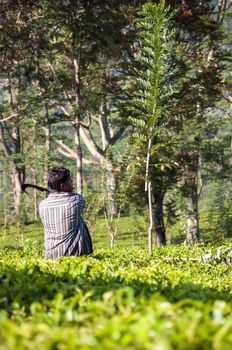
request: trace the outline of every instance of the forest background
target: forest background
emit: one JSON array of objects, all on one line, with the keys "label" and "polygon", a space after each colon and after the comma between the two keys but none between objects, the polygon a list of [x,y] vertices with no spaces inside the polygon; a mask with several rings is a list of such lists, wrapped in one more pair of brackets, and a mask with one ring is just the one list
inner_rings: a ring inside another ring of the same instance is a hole
[{"label": "forest background", "polygon": [[2,235],[9,238],[16,229],[18,235],[25,231],[26,224],[35,222],[34,230],[38,230],[38,204],[45,195],[37,191],[29,190],[27,195],[22,195],[22,184],[26,182],[46,187],[46,175],[49,168],[55,165],[63,165],[70,168],[76,180],[76,190],[83,193],[87,203],[85,216],[93,236],[109,232],[112,248],[120,236],[122,242],[133,233],[133,240],[138,241],[145,236],[149,219],[147,194],[144,190],[144,182],[149,183],[151,190],[150,200],[156,242],[158,246],[176,242],[194,243],[199,241],[231,236],[232,219],[231,174],[232,151],[231,120],[232,97],[231,92],[231,1],[167,1],[168,9],[163,1],[153,2],[164,5],[153,11],[152,2],[143,8],[145,1],[76,1],[14,1],[2,0],[0,14],[0,147],[0,222]]}]

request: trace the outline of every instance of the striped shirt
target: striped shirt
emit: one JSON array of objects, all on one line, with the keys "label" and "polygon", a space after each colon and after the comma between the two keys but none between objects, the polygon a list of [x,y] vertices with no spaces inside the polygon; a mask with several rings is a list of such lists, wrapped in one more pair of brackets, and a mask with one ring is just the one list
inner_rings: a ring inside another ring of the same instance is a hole
[{"label": "striped shirt", "polygon": [[54,259],[63,256],[75,256],[88,254],[92,253],[92,241],[87,227],[82,217],[83,210],[85,207],[85,201],[82,195],[77,193],[61,192],[52,192],[49,196],[40,203],[39,210],[40,217],[44,226],[45,244],[45,257]]}]

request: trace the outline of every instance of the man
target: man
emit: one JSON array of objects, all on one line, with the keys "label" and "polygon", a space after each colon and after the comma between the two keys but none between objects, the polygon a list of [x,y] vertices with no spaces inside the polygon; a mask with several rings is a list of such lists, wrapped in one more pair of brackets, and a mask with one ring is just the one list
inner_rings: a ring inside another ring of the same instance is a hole
[{"label": "man", "polygon": [[54,167],[49,171],[48,178],[48,185],[50,192],[47,198],[40,203],[39,209],[40,217],[44,226],[45,236],[45,257],[53,259],[64,256],[75,256],[88,254],[92,253],[92,241],[87,227],[82,217],[83,210],[85,206],[85,201],[82,195],[72,191],[73,189],[71,175],[69,170],[63,167]]}]

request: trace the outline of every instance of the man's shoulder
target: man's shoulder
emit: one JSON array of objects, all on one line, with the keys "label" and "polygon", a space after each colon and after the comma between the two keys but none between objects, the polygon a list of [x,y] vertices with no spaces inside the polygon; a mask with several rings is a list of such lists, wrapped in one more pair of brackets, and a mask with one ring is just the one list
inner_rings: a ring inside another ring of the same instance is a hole
[{"label": "man's shoulder", "polygon": [[66,202],[80,201],[84,201],[82,194],[75,192],[67,193],[69,192],[51,192],[45,199],[40,202],[40,206],[45,206],[52,203],[59,203],[63,201]]},{"label": "man's shoulder", "polygon": [[40,202],[39,207],[47,206],[45,205],[48,204],[50,201],[50,197],[49,199],[50,194],[49,196],[44,199]]}]

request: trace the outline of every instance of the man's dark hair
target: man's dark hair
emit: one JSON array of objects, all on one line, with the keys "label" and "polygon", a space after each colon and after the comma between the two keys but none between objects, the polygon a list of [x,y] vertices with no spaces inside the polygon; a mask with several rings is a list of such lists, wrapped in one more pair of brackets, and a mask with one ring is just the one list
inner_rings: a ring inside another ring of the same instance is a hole
[{"label": "man's dark hair", "polygon": [[71,175],[69,170],[63,167],[53,167],[53,168],[49,170],[48,177],[48,187],[52,190],[59,191],[60,189],[60,185],[66,181],[70,176]]}]

